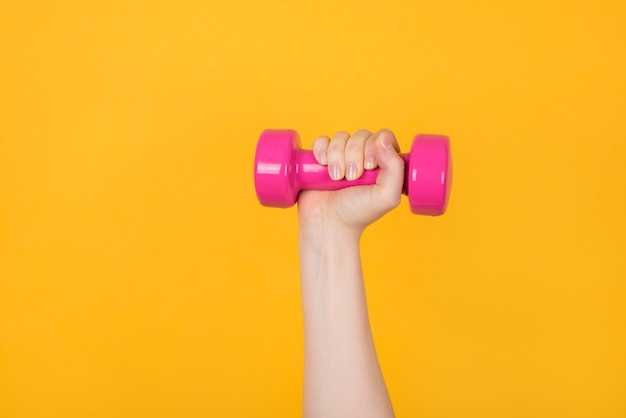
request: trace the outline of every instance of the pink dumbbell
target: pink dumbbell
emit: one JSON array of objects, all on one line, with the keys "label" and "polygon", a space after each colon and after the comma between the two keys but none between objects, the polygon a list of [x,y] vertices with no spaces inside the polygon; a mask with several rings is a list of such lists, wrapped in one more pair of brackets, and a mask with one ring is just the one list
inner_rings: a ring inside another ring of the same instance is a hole
[{"label": "pink dumbbell", "polygon": [[[330,179],[327,167],[319,164],[311,151],[301,149],[298,134],[293,130],[265,130],[260,137],[256,148],[254,177],[256,193],[261,204],[265,206],[286,208],[295,205],[300,190],[336,190],[352,186],[375,184],[379,169],[366,170],[360,178],[352,181],[344,179],[337,181]],[[448,137],[440,135],[417,135],[413,141],[410,154],[400,154],[405,161],[405,179],[403,193],[407,194],[411,211],[416,214],[437,216],[445,212],[449,198],[452,178],[452,161]]]}]

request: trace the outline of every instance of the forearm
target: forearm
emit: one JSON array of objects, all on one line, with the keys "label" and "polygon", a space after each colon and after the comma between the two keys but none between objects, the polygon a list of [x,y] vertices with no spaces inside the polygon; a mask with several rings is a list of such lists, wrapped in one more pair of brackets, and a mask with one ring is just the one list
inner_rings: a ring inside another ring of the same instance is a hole
[{"label": "forearm", "polygon": [[326,228],[322,225],[316,228],[301,228],[300,233],[301,281],[304,316],[305,350],[304,405],[304,416],[308,418],[323,417],[393,417],[393,411],[378,362],[370,328],[359,251],[360,234],[353,231],[339,231],[335,228]]}]

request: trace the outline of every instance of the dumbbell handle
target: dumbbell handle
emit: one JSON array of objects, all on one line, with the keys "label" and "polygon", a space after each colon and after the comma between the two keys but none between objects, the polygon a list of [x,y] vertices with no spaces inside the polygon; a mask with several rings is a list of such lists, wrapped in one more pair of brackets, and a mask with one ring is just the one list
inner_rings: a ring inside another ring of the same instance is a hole
[{"label": "dumbbell handle", "polygon": [[[354,180],[348,180],[344,178],[340,180],[334,180],[330,177],[327,166],[318,163],[312,151],[299,149],[296,153],[295,168],[296,180],[301,190],[325,190],[332,191],[341,189],[352,186],[376,184],[377,177],[380,170],[379,168],[368,170],[364,170],[362,176]],[[408,167],[410,154],[399,154],[405,162],[405,167]],[[406,194],[406,187],[404,187],[402,192]]]}]

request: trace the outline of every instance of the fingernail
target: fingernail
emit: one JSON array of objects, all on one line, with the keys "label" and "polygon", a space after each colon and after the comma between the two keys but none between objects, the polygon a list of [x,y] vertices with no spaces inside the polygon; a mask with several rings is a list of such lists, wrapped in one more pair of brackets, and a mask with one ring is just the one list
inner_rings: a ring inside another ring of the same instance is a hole
[{"label": "fingernail", "polygon": [[327,155],[326,151],[321,151],[319,156],[320,158],[320,164],[325,165],[327,164]]},{"label": "fingernail", "polygon": [[356,178],[357,172],[357,168],[355,163],[348,163],[347,168],[347,173],[346,178],[349,180],[353,180]]},{"label": "fingernail", "polygon": [[379,137],[381,145],[384,150],[387,150],[391,145],[390,139],[386,133],[381,133],[380,137]]},{"label": "fingernail", "polygon": [[365,156],[364,164],[364,168],[369,170],[374,168],[374,158],[372,155],[369,155]]},{"label": "fingernail", "polygon": [[332,163],[330,166],[330,175],[333,180],[340,180],[340,169],[338,164],[336,163]]}]

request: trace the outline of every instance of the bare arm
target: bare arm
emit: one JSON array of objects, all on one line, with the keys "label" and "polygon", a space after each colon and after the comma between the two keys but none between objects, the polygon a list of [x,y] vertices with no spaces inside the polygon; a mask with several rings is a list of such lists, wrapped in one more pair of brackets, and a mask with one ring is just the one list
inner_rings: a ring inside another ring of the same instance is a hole
[{"label": "bare arm", "polygon": [[[303,410],[305,418],[330,417],[393,417],[394,413],[378,361],[370,329],[359,249],[359,242],[364,228],[398,205],[402,186],[403,163],[396,150],[397,144],[392,134],[386,131],[373,135],[366,131],[360,131],[348,139],[334,138],[329,141],[317,141],[317,154],[326,151],[330,171],[335,158],[343,159],[340,174],[344,173],[347,165],[355,159],[360,162],[356,175],[361,176],[366,153],[374,153],[376,163],[368,167],[382,166],[377,185],[356,187],[334,192],[308,192],[299,198],[301,280],[304,318],[305,346],[304,384],[304,401]],[[342,151],[335,154],[331,147],[339,141]]]}]

